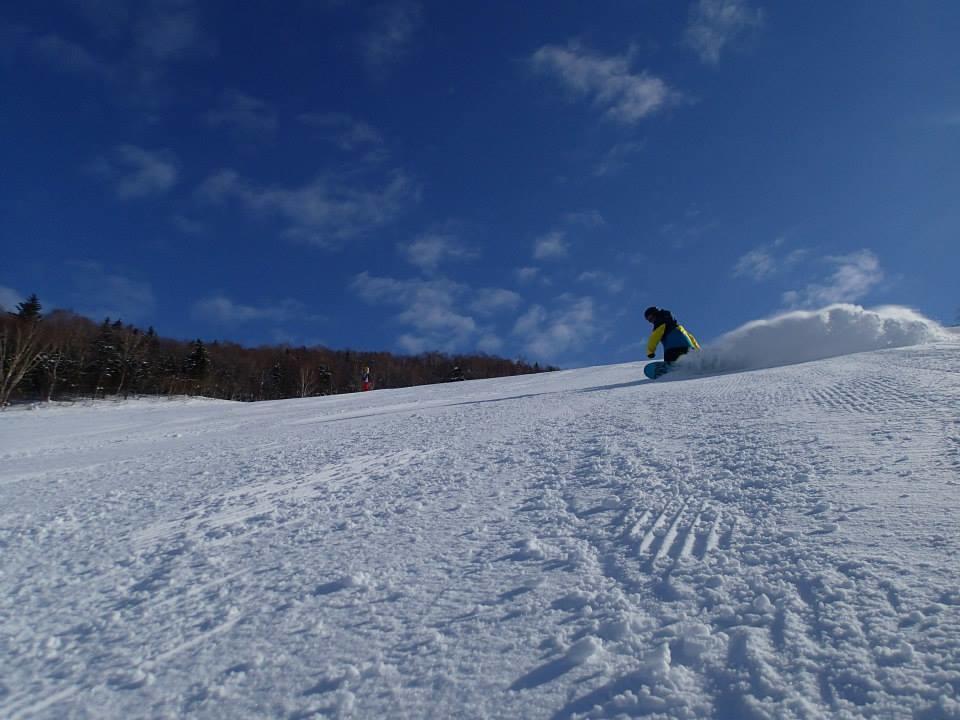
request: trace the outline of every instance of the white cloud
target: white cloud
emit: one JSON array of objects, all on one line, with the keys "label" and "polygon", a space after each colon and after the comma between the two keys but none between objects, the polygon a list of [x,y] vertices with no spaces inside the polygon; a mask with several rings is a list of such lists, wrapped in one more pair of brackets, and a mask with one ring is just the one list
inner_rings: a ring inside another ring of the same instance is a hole
[{"label": "white cloud", "polygon": [[543,46],[532,55],[531,62],[535,69],[555,76],[568,88],[579,96],[592,98],[595,105],[602,109],[609,118],[625,124],[632,124],[666,106],[675,95],[662,80],[645,72],[635,73],[631,71],[629,58],[625,56],[600,56],[590,54],[575,43],[570,43],[567,47],[553,46]]},{"label": "white cloud", "polygon": [[660,226],[660,233],[671,246],[676,249],[684,249],[693,246],[697,246],[709,241],[711,235],[715,234],[720,227],[720,221],[705,217],[702,211],[692,205],[684,211],[683,216]]},{"label": "white cloud", "polygon": [[598,286],[609,292],[614,294],[622,292],[625,284],[624,279],[604,271],[585,271],[578,276],[578,281],[593,284]]},{"label": "white cloud", "polygon": [[747,277],[757,282],[765,280],[795,265],[806,257],[809,252],[805,249],[795,249],[785,254],[782,249],[787,241],[782,235],[772,242],[752,249],[740,257],[735,264],[733,270],[733,277]]},{"label": "white cloud", "polygon": [[207,225],[203,222],[182,214],[176,214],[171,219],[172,224],[181,232],[190,235],[200,235],[207,231]]},{"label": "white cloud", "polygon": [[565,233],[561,231],[552,231],[534,241],[533,252],[533,257],[538,260],[549,259],[557,259],[565,257],[568,253],[568,244],[565,239]]},{"label": "white cloud", "polygon": [[384,185],[376,189],[346,185],[344,180],[322,176],[303,186],[290,188],[258,186],[240,177],[234,170],[223,170],[208,178],[198,191],[200,197],[210,202],[238,201],[251,211],[280,217],[288,223],[287,231],[290,236],[319,246],[330,247],[348,239],[363,235],[392,221],[409,205],[419,200],[419,187],[401,172],[396,172]]},{"label": "white cloud", "polygon": [[191,0],[176,0],[167,2],[157,2],[150,5],[148,10],[137,19],[133,35],[137,52],[141,57],[154,61],[165,62],[177,60],[194,55],[212,53],[214,45],[200,27],[198,8]]},{"label": "white cloud", "polygon": [[452,307],[442,306],[433,301],[441,296],[429,289],[421,289],[417,294],[415,300],[399,316],[400,320],[414,327],[430,338],[442,338],[441,347],[451,348],[461,346],[478,330],[474,318],[455,311]]},{"label": "white cloud", "polygon": [[379,70],[396,61],[408,51],[414,36],[422,24],[422,8],[419,2],[401,0],[379,5],[372,10],[374,17],[374,27],[361,38],[361,49],[365,60],[370,67]]},{"label": "white cloud", "polygon": [[540,305],[534,305],[515,322],[513,333],[522,339],[526,351],[536,358],[552,360],[567,351],[582,346],[596,334],[593,299],[589,297],[574,298],[565,297],[560,299],[561,308],[549,311]]},{"label": "white cloud", "polygon": [[97,59],[94,55],[78,44],[68,41],[55,34],[47,34],[35,38],[33,42],[33,51],[36,56],[49,65],[66,71],[84,74],[90,74],[108,78],[113,74],[108,65]]},{"label": "white cloud", "polygon": [[99,263],[91,261],[72,261],[67,264],[72,269],[70,296],[70,301],[75,304],[75,312],[99,321],[107,317],[115,320],[120,319],[129,322],[137,321],[148,317],[154,310],[156,303],[150,283],[141,282],[110,272]]},{"label": "white cloud", "polygon": [[784,303],[791,307],[809,308],[857,301],[865,296],[885,278],[877,257],[872,251],[865,249],[845,256],[832,256],[825,258],[826,262],[834,266],[834,270],[825,282],[808,284],[803,290],[785,292],[783,296]]},{"label": "white cloud", "polygon": [[733,274],[737,277],[742,276],[746,276],[758,281],[765,279],[774,273],[776,269],[776,263],[769,251],[763,248],[758,248],[749,251],[738,260],[734,268]]},{"label": "white cloud", "polygon": [[535,280],[540,277],[540,268],[527,266],[529,267],[523,267],[517,268],[514,272],[518,280],[522,282],[529,282]]},{"label": "white cloud", "polygon": [[208,124],[215,127],[227,127],[249,133],[271,133],[277,129],[277,116],[275,111],[264,101],[233,89],[222,92],[217,108],[206,113],[205,119]]},{"label": "white cloud", "polygon": [[488,316],[512,310],[519,306],[522,300],[521,296],[515,292],[499,288],[482,288],[476,292],[470,303],[470,309],[480,315]]},{"label": "white cloud", "polygon": [[600,212],[596,210],[584,210],[567,213],[564,217],[564,221],[569,225],[575,225],[590,228],[595,228],[604,226],[606,222],[604,218]]},{"label": "white cloud", "polygon": [[593,172],[595,176],[602,177],[612,175],[622,170],[628,166],[630,158],[643,150],[644,144],[640,142],[622,142],[616,144],[609,149],[595,166]]},{"label": "white cloud", "polygon": [[110,157],[99,158],[93,165],[93,171],[113,183],[118,196],[123,199],[138,198],[165,193],[176,184],[178,177],[177,161],[174,155],[168,150],[149,151],[134,145],[125,144],[117,147]]},{"label": "white cloud", "polygon": [[374,147],[383,145],[384,140],[380,132],[371,125],[344,113],[329,113],[304,113],[297,117],[303,124],[322,130],[341,150],[350,151],[363,147]]},{"label": "white cloud", "polygon": [[230,323],[241,323],[262,320],[271,320],[280,321],[289,319],[293,317],[302,318],[306,315],[305,306],[297,300],[285,299],[277,303],[273,303],[257,306],[238,303],[223,295],[217,294],[201,300],[195,303],[193,309],[194,316],[217,322]]},{"label": "white cloud", "polygon": [[955,128],[960,127],[960,111],[954,111],[950,112],[944,112],[931,115],[927,117],[927,123],[935,126],[942,127]]},{"label": "white cloud", "polygon": [[497,335],[490,333],[486,333],[477,340],[476,346],[479,351],[490,354],[498,354],[502,349],[504,344],[502,339]]},{"label": "white cloud", "polygon": [[415,355],[435,349],[434,347],[431,347],[427,338],[407,333],[403,333],[397,339],[397,346],[404,352],[408,354]]},{"label": "white cloud", "polygon": [[466,247],[454,235],[439,233],[426,233],[415,238],[411,243],[401,246],[400,250],[411,264],[415,265],[428,272],[434,272],[444,260],[467,260],[477,257],[476,251]]},{"label": "white cloud", "polygon": [[415,333],[405,333],[398,342],[407,352],[419,352],[425,349],[436,349],[451,350],[467,346],[478,328],[474,319],[455,310],[458,300],[468,289],[464,286],[445,279],[431,280],[399,280],[391,278],[375,277],[365,272],[356,275],[350,288],[367,302],[388,304],[400,306],[401,312],[396,318],[402,323],[413,328]]},{"label": "white cloud", "polygon": [[17,306],[26,299],[26,296],[11,287],[0,286],[0,311],[7,311],[11,312],[16,310]]},{"label": "white cloud", "polygon": [[126,95],[139,104],[154,105],[168,101],[174,91],[172,85],[164,79],[167,66],[171,63],[197,56],[213,56],[216,51],[216,43],[201,27],[199,11],[195,0],[155,0],[138,3],[113,2],[109,0],[88,0],[74,3],[72,7],[94,25],[97,35],[109,42],[111,62],[106,62],[82,45],[60,35],[38,33],[24,26],[6,24],[0,21],[0,58],[5,52],[24,56],[58,70],[99,77],[111,83],[113,92]]},{"label": "white cloud", "polygon": [[718,63],[723,49],[744,32],[760,27],[763,23],[763,14],[761,10],[752,10],[744,0],[699,0],[691,7],[689,23],[685,35],[685,42],[697,52],[703,62],[711,64]]},{"label": "white cloud", "polygon": [[6,54],[23,55],[56,70],[78,74],[109,78],[113,73],[110,67],[81,45],[53,33],[42,34],[36,33],[24,26],[5,23],[0,20],[0,59]]},{"label": "white cloud", "polygon": [[354,276],[350,289],[368,303],[392,305],[400,309],[396,319],[410,330],[400,336],[398,343],[406,352],[417,353],[427,350],[439,350],[450,352],[475,348],[490,352],[501,343],[491,328],[480,324],[475,317],[460,308],[466,306],[474,315],[487,317],[512,310],[519,302],[519,296],[510,291],[494,288],[486,288],[476,291],[466,285],[445,279],[424,279],[402,280],[385,277],[376,277],[364,272]]}]

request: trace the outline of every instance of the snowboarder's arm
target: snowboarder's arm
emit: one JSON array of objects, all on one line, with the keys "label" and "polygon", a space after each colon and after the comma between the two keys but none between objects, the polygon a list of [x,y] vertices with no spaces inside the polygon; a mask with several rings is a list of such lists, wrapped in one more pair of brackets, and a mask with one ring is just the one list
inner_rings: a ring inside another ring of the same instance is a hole
[{"label": "snowboarder's arm", "polygon": [[678,328],[687,338],[690,342],[693,348],[699,350],[700,348],[699,344],[694,336],[687,330],[682,326],[678,326]]},{"label": "snowboarder's arm", "polygon": [[654,355],[656,351],[656,348],[662,339],[666,328],[666,324],[658,325],[651,334],[647,344],[647,352],[648,356]]}]

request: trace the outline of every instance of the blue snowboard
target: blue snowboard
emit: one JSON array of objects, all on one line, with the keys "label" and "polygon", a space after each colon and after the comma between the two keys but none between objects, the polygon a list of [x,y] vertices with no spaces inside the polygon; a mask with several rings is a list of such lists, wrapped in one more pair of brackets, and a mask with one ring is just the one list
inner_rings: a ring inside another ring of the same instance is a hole
[{"label": "blue snowboard", "polygon": [[645,365],[643,370],[646,377],[652,380],[656,379],[669,371],[670,367],[665,361],[654,361]]}]

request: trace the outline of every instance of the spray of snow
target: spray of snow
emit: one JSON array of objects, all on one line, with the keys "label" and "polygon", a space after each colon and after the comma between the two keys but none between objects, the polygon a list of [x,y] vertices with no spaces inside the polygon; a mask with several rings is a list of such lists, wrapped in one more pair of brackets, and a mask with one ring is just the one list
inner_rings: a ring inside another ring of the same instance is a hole
[{"label": "spray of snow", "polygon": [[685,357],[682,366],[687,373],[747,370],[775,367],[861,352],[929,343],[948,339],[948,333],[935,322],[908,308],[897,306],[886,306],[872,309],[850,304],[834,304],[818,310],[789,312],[767,319],[752,321],[722,336],[699,353]]}]

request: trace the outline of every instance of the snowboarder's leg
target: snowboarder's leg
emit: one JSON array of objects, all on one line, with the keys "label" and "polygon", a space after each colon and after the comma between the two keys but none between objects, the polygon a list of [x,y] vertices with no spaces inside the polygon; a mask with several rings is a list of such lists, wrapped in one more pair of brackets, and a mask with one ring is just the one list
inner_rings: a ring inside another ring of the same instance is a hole
[{"label": "snowboarder's leg", "polygon": [[669,348],[666,348],[664,352],[664,360],[668,363],[673,363],[681,356],[687,353],[689,349],[688,347],[673,347]]}]

